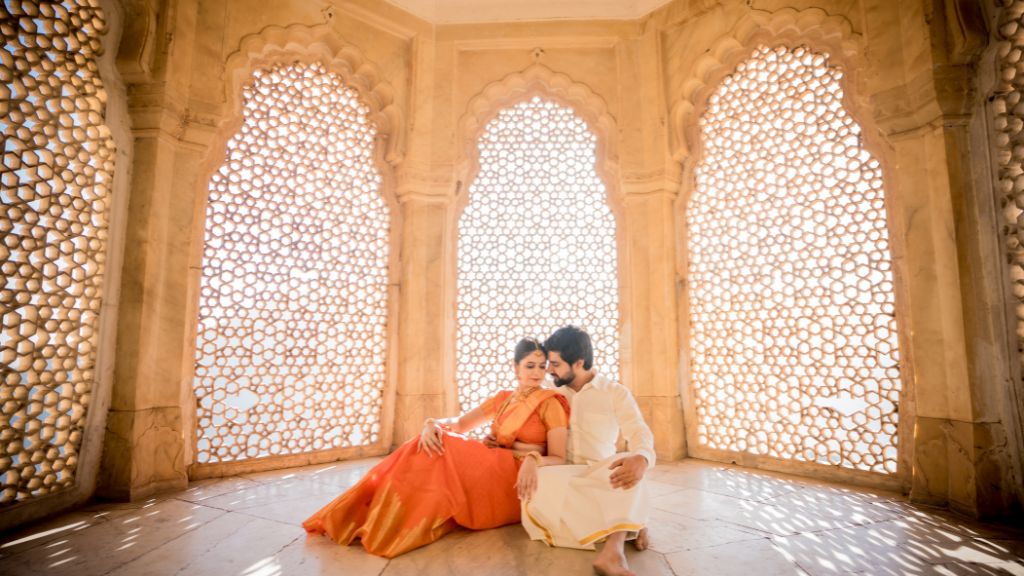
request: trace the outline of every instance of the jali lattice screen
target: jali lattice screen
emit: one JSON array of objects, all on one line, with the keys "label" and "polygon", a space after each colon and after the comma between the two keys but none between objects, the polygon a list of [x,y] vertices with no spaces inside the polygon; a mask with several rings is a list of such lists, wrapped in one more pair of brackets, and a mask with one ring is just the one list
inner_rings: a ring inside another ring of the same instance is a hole
[{"label": "jali lattice screen", "polygon": [[96,349],[115,149],[105,119],[106,94],[97,67],[106,22],[96,0],[36,2],[15,0],[0,3],[0,97],[3,158],[0,193],[0,267],[4,279],[0,292],[3,320],[0,348],[0,483],[0,505],[19,502],[67,488],[74,483],[88,410],[96,380]]},{"label": "jali lattice screen", "polygon": [[860,128],[843,106],[842,73],[825,55],[803,48],[761,47],[715,90],[701,119],[703,155],[696,174],[696,189],[687,209],[693,386],[700,444],[712,448],[884,473],[897,471],[897,409],[901,387],[892,272],[881,169],[863,145]]},{"label": "jali lattice screen", "polygon": [[[999,164],[998,169],[998,192],[1001,198],[1006,225],[1006,242],[1010,263],[1009,267],[1015,304],[1018,349],[1024,350],[1024,145],[1024,108],[1021,104],[1024,97],[1024,0],[1003,0],[998,31],[1000,38],[997,55],[1000,82],[996,87],[993,102],[994,124],[997,131],[996,144]],[[1018,362],[1024,363],[1024,354],[1018,354]],[[1024,375],[1024,365],[1019,373]]]},{"label": "jali lattice screen", "polygon": [[213,177],[209,189],[197,335],[194,389],[198,401],[197,462],[213,463],[372,444],[378,441],[386,366],[389,212],[380,192],[381,179],[374,160],[375,127],[368,119],[369,109],[343,78],[318,64],[295,64],[259,69],[243,92],[244,118],[241,128],[228,144],[226,161]]},{"label": "jali lattice screen", "polygon": [[618,298],[616,234],[615,220],[607,204],[606,189],[596,170],[596,137],[571,108],[537,97],[502,110],[485,128],[479,142],[480,171],[469,189],[469,202],[460,219],[458,248],[457,359],[456,375],[462,411],[471,409],[498,391],[516,386],[511,364],[514,344],[525,335],[545,339],[558,327],[573,322],[587,330],[594,341],[596,369],[618,380]]}]

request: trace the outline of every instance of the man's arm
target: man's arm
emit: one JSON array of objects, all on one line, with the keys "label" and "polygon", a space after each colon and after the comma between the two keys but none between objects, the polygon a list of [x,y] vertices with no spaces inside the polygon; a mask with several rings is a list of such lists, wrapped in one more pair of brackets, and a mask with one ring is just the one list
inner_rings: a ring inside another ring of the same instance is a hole
[{"label": "man's arm", "polygon": [[653,434],[645,421],[633,396],[628,389],[621,385],[616,387],[614,406],[615,415],[623,436],[627,442],[628,451],[642,455],[647,459],[648,467],[653,467],[656,462]]},{"label": "man's arm", "polygon": [[653,443],[653,435],[643,418],[636,402],[629,390],[622,386],[616,386],[613,404],[616,418],[623,436],[632,455],[614,461],[609,468],[613,470],[610,479],[613,488],[632,488],[655,463],[655,455]]}]

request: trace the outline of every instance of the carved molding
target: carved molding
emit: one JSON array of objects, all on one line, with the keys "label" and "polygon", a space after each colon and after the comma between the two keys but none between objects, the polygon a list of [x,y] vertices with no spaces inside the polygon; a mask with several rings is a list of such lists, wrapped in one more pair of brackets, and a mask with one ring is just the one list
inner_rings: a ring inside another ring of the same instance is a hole
[{"label": "carved molding", "polygon": [[154,57],[158,36],[157,24],[158,0],[122,0],[122,6],[124,11],[122,35],[117,52],[117,66],[126,83],[141,83],[153,81],[152,72],[155,64]]},{"label": "carved molding", "polygon": [[730,31],[721,37],[694,63],[689,77],[682,85],[682,89],[670,107],[670,149],[674,159],[681,163],[691,155],[697,136],[697,117],[705,102],[723,77],[729,74],[740,61],[751,53],[758,43],[769,43],[792,39],[797,43],[828,47],[832,51],[839,50],[844,60],[851,61],[862,56],[862,37],[854,31],[850,22],[844,17],[831,15],[818,8],[800,10],[786,8],[775,12],[752,10],[739,20]]},{"label": "carved molding", "polygon": [[570,107],[583,119],[597,136],[597,170],[607,187],[613,211],[618,204],[618,157],[617,148],[618,130],[616,121],[609,112],[606,102],[587,85],[575,81],[566,74],[556,72],[542,64],[536,63],[521,71],[513,73],[488,85],[469,101],[466,112],[459,121],[460,140],[457,148],[456,177],[459,182],[459,207],[463,207],[468,199],[467,189],[479,170],[479,163],[477,142],[485,127],[502,109],[536,96],[548,98]]},{"label": "carved molding", "polygon": [[371,109],[369,117],[378,127],[378,133],[386,140],[384,160],[393,166],[401,162],[405,153],[404,115],[396,102],[394,87],[385,80],[379,66],[366,58],[359,49],[345,41],[326,24],[311,26],[297,24],[286,27],[270,26],[241,40],[239,49],[228,57],[225,64],[225,99],[237,112],[231,116],[238,116],[241,104],[241,88],[248,80],[255,69],[272,62],[292,60],[308,63],[314,61],[322,62],[330,71],[340,74],[347,84],[355,87]]}]

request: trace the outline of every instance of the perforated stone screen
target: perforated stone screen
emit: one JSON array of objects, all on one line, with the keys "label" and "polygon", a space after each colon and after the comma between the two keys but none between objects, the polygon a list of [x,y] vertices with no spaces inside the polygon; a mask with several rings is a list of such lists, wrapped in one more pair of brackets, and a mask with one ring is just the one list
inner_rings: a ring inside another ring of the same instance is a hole
[{"label": "perforated stone screen", "polygon": [[462,411],[468,411],[498,391],[517,386],[512,366],[513,347],[521,337],[532,336],[543,340],[559,327],[573,322],[589,332],[594,342],[596,369],[616,380],[619,374],[617,257],[614,218],[608,206],[605,187],[596,171],[596,137],[572,109],[555,102],[536,97],[502,110],[486,127],[479,141],[480,171],[469,189],[469,202],[460,219],[458,248],[457,361],[456,375]]},{"label": "perforated stone screen", "polygon": [[389,212],[380,194],[381,178],[373,160],[375,129],[357,92],[320,64],[295,64],[258,70],[243,93],[245,121],[228,144],[226,160],[210,181],[200,295],[194,387],[198,405],[197,462],[213,463],[373,444],[378,441],[385,370],[387,308]]},{"label": "perforated stone screen", "polygon": [[[1016,331],[1019,350],[1024,350],[1024,144],[1024,55],[1024,0],[1002,0],[998,33],[1001,39],[997,47],[997,60],[1000,82],[996,87],[993,105],[998,161],[998,188],[1006,224],[1006,241],[1010,262],[1009,269],[1012,285],[1012,293],[1015,300]],[[1024,363],[1024,354],[1018,354],[1018,362]],[[1019,374],[1024,374],[1024,365],[1022,365]]]},{"label": "perforated stone screen", "polygon": [[901,388],[892,275],[880,165],[864,147],[860,128],[843,106],[842,73],[825,55],[803,48],[761,47],[713,92],[701,121],[703,155],[696,173],[696,189],[688,208],[692,374],[700,444],[711,448],[886,473],[897,471],[897,407]]},{"label": "perforated stone screen", "polygon": [[106,24],[96,1],[37,2],[12,0],[0,3],[0,99],[3,158],[0,193],[0,268],[4,278],[0,291],[3,319],[0,365],[3,380],[0,389],[0,504],[12,504],[73,486],[96,375],[96,349],[115,148],[104,118],[106,95],[96,62],[102,51],[101,40]]}]

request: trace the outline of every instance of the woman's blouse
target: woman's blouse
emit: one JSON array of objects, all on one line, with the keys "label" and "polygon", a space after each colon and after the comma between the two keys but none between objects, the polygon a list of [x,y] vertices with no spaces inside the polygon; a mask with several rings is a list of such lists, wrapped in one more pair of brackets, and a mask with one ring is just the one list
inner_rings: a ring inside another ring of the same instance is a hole
[{"label": "woman's blouse", "polygon": [[[543,400],[537,408],[526,420],[516,434],[516,441],[532,444],[546,445],[548,430],[563,427],[568,427],[568,405],[562,396],[558,395]],[[516,399],[511,400],[507,406],[506,401],[514,393],[510,391],[502,391],[485,401],[481,406],[486,416],[493,420],[500,417]]]}]

